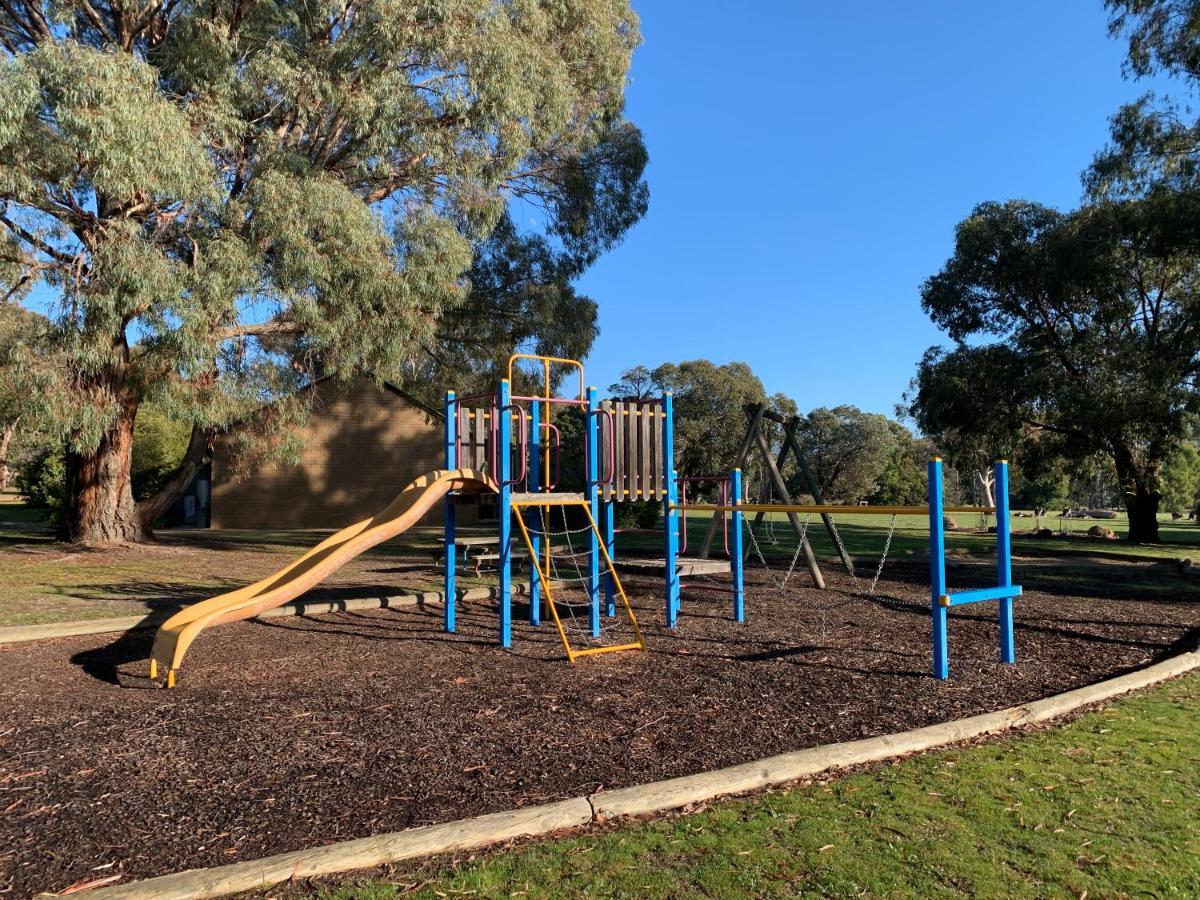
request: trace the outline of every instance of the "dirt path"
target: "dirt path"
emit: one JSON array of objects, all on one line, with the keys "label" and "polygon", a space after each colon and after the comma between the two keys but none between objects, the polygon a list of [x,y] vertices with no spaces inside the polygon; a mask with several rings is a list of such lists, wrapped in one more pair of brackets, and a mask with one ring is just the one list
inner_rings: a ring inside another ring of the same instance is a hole
[{"label": "dirt path", "polygon": [[[728,595],[699,587],[689,593],[677,633],[660,627],[659,584],[648,579],[631,584],[647,632],[648,652],[600,656],[568,666],[552,627],[518,626],[512,651],[495,647],[495,612],[479,604],[462,610],[458,635],[440,633],[440,609],[410,609],[243,623],[220,628],[196,642],[176,691],[159,690],[142,677],[151,635],[99,636],[0,647],[0,887],[19,897],[114,873],[131,878],[232,861],[713,768],[801,747],[899,730],[1031,700],[1136,667],[1192,642],[1200,617],[1200,592],[1165,565],[1089,566],[1072,563],[1019,570],[1029,592],[1017,605],[1019,665],[995,663],[997,634],[991,605],[968,606],[951,615],[952,682],[931,679],[925,567],[901,564],[880,584],[878,600],[856,598],[835,572],[829,592],[810,591],[799,576],[782,595],[764,572],[750,571],[749,623],[728,621]],[[951,574],[958,587],[985,583],[986,568],[966,565]]]}]

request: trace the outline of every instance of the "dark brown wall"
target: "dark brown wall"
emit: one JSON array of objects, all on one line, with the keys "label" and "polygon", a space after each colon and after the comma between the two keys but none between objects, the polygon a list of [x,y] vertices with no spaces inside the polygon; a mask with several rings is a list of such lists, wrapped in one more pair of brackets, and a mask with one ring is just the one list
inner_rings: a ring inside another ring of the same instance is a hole
[{"label": "dark brown wall", "polygon": [[[236,480],[225,443],[220,440],[214,448],[211,527],[245,529],[340,528],[377,513],[411,480],[443,465],[443,422],[392,390],[364,380],[339,395],[334,381],[318,383],[313,389],[317,394],[302,456],[296,465],[271,464]],[[421,524],[440,524],[443,516],[440,503]]]}]

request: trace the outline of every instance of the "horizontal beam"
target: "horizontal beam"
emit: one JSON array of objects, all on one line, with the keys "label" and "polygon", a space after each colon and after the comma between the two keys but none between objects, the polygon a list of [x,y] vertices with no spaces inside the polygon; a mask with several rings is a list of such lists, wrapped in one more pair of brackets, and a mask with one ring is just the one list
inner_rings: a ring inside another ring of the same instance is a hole
[{"label": "horizontal beam", "polygon": [[[680,511],[700,511],[752,513],[761,512],[830,514],[835,515],[928,515],[930,509],[926,506],[859,506],[843,505],[742,503],[737,505],[717,504],[688,504],[684,506],[677,505],[673,508]],[[995,514],[995,507],[945,507],[943,511],[947,513],[970,513]]]},{"label": "horizontal beam", "polygon": [[1022,587],[1015,585],[961,591],[939,597],[939,604],[944,607],[949,607],[1020,596],[1022,592]]}]

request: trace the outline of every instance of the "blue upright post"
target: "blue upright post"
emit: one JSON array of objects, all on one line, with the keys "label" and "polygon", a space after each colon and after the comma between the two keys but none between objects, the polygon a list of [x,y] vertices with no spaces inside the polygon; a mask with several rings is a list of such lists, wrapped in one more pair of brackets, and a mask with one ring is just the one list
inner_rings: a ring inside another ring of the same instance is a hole
[{"label": "blue upright post", "polygon": [[666,491],[664,502],[665,598],[666,620],[668,627],[675,627],[680,606],[680,583],[677,568],[677,560],[679,544],[679,519],[676,507],[678,500],[678,486],[674,463],[674,451],[673,396],[668,392],[663,398],[662,407],[664,415],[662,433],[664,480]]},{"label": "blue upright post", "polygon": [[[603,527],[605,545],[610,559],[615,561],[615,529],[614,525],[615,503],[611,500],[602,504]],[[615,591],[615,584],[611,573],[604,579],[606,600],[605,607],[606,616],[616,616]]]},{"label": "blue upright post", "polygon": [[[530,517],[534,521],[533,533],[529,535],[529,544],[533,549],[533,559],[529,559],[529,625],[541,625],[541,582],[538,576],[538,561],[541,557],[541,533],[545,528],[541,520],[541,507],[530,508]],[[541,402],[529,403],[529,493],[535,493],[541,490]],[[550,473],[546,473],[546,478],[550,478]]]},{"label": "blue upright post", "polygon": [[[742,513],[735,510],[731,516],[731,533],[730,538],[731,570],[733,585],[733,609],[734,621],[745,622],[742,520]],[[742,471],[736,468],[730,475],[730,491],[731,503],[736,507],[740,506],[742,495]]]},{"label": "blue upright post", "polygon": [[933,675],[945,681],[949,676],[947,623],[948,609],[941,601],[946,592],[944,522],[943,515],[943,476],[941,459],[936,457],[928,463],[929,521],[932,638],[933,648]]},{"label": "blue upright post", "polygon": [[[1006,460],[998,460],[994,467],[994,489],[996,498],[998,577],[998,584],[1002,587],[1012,587],[1010,516],[1008,480],[1008,465]],[[1000,656],[1002,663],[1015,664],[1014,610],[1014,597],[1010,595],[999,600]]]},{"label": "blue upright post", "polygon": [[[541,588],[536,561],[540,560],[541,544],[540,533],[543,529],[541,508],[530,508],[533,527],[530,540],[533,557],[530,561],[529,602],[529,623],[535,626],[540,624],[540,598]],[[532,402],[530,406],[529,425],[531,429],[528,468],[528,492],[533,493],[540,491],[542,439],[541,441],[540,403]]]},{"label": "blue upright post", "polygon": [[[596,387],[587,387],[586,392],[586,495],[593,521],[599,524],[600,516],[598,483],[599,479],[598,458],[599,443],[598,438],[599,411]],[[588,581],[590,630],[593,637],[600,636],[600,538],[596,529],[590,529],[588,537],[589,555],[589,572]]]},{"label": "blue upright post", "polygon": [[[456,631],[456,508],[451,494],[444,498],[444,630],[449,633]],[[457,426],[458,410],[455,391],[447,391],[445,401],[445,445],[444,452],[446,469],[457,469]]]},{"label": "blue upright post", "polygon": [[511,388],[508,379],[500,381],[497,408],[494,412],[497,428],[495,437],[497,468],[496,477],[499,489],[498,503],[499,609],[499,634],[501,647],[512,646],[511,612],[511,541],[512,513],[510,480],[512,463],[511,456]]}]

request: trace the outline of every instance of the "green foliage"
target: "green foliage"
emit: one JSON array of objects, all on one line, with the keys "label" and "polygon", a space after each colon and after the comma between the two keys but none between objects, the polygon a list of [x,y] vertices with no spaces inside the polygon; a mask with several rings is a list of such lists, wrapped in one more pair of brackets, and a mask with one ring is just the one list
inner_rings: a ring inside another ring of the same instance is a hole
[{"label": "green foliage", "polygon": [[744,408],[749,403],[766,402],[767,395],[761,382],[746,363],[738,362],[718,365],[706,360],[691,360],[679,364],[667,363],[654,368],[651,376],[657,393],[672,393],[675,418],[675,446],[677,469],[682,476],[721,474],[731,470],[744,433],[746,420]]},{"label": "green foliage", "polygon": [[1162,491],[1162,507],[1169,512],[1183,514],[1195,510],[1200,492],[1200,450],[1192,442],[1183,442],[1164,461],[1161,477]]},{"label": "green foliage", "polygon": [[60,447],[46,447],[38,451],[18,468],[16,479],[17,486],[22,496],[34,506],[56,511],[61,508],[65,497],[65,476],[64,455]]},{"label": "green foliage", "polygon": [[[574,295],[568,282],[621,237],[646,208],[645,151],[639,132],[621,120],[624,87],[639,28],[626,0],[376,0],[315,4],[278,0],[242,6],[179,4],[148,6],[100,0],[81,6],[56,0],[16,0],[0,9],[0,31],[7,52],[0,67],[0,293],[20,297],[39,281],[62,298],[42,333],[40,351],[15,353],[8,370],[20,381],[26,414],[83,460],[104,446],[128,447],[111,433],[150,400],[209,435],[322,373],[350,380],[365,372],[399,380],[455,377],[524,343],[582,353],[595,335],[594,303]],[[544,209],[542,236],[519,235],[503,216],[510,201]],[[294,408],[263,424],[291,428],[301,412]],[[291,446],[263,430],[259,450]],[[473,247],[482,242],[482,262],[472,271]],[[514,267],[490,280],[510,254]]]},{"label": "green foliage", "polygon": [[1010,503],[1012,507],[1039,510],[1052,510],[1063,507],[1067,504],[1070,493],[1070,480],[1058,466],[1047,469],[1020,470],[1017,477],[1013,478],[1010,487]]},{"label": "green foliage", "polygon": [[893,458],[899,436],[894,423],[879,414],[865,413],[854,406],[844,405],[832,409],[818,408],[802,418],[797,435],[823,497],[827,502],[854,501],[867,498],[879,489],[879,478]]},{"label": "green foliage", "polygon": [[657,389],[652,372],[645,366],[639,365],[623,371],[619,381],[609,386],[609,392],[614,398],[627,401],[641,401],[657,397]]},{"label": "green foliage", "polygon": [[[131,475],[133,496],[138,500],[151,496],[176,472],[188,446],[191,426],[168,417],[162,409],[153,404],[145,404],[140,411],[135,425]],[[19,465],[17,481],[22,494],[33,504],[57,511],[61,509],[66,498],[65,454],[62,445],[48,444],[34,450],[31,456]]]},{"label": "green foliage", "polygon": [[[1110,122],[1110,144],[1097,155],[1085,176],[1085,184],[1094,199],[1136,197],[1158,192],[1194,192],[1200,188],[1200,121],[1196,120],[1194,106],[1187,101],[1148,93],[1119,109]],[[1193,0],[1106,0],[1105,6],[1111,11],[1110,34],[1127,38],[1126,74],[1136,77],[1167,75],[1193,93],[1200,82],[1200,4]]]},{"label": "green foliage", "polygon": [[151,404],[145,404],[140,410],[135,425],[132,464],[133,493],[136,500],[154,495],[179,467],[188,446],[191,429],[190,425],[170,418],[159,408]]},{"label": "green foliage", "polygon": [[898,423],[889,421],[888,425],[892,441],[883,458],[883,464],[874,480],[874,489],[867,498],[871,504],[897,505],[922,505],[928,501],[928,484],[926,464],[934,454],[929,442],[915,438],[909,430]]},{"label": "green foliage", "polygon": [[1067,214],[1022,201],[982,204],[957,228],[955,254],[922,288],[923,307],[957,344],[953,350],[929,350],[920,366],[911,407],[922,431],[952,445],[974,440],[994,453],[1018,459],[1042,457],[1082,461],[1101,451],[1111,457],[1135,524],[1130,538],[1155,541],[1159,465],[1188,428],[1189,417],[1200,405],[1193,378],[1200,355],[1200,301],[1195,274],[1200,257],[1195,238],[1200,221],[1200,202],[1184,196],[1109,203]]},{"label": "green foliage", "polygon": [[614,524],[620,528],[655,529],[660,527],[661,521],[662,503],[654,501],[637,501],[628,503],[617,504],[614,515]]}]

